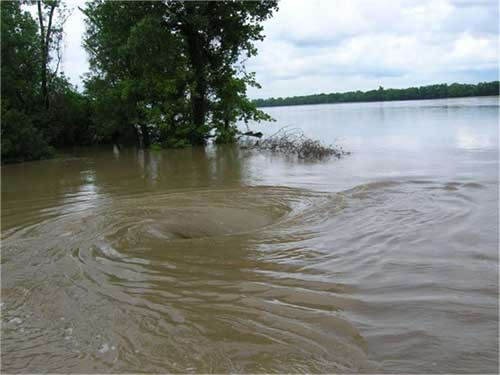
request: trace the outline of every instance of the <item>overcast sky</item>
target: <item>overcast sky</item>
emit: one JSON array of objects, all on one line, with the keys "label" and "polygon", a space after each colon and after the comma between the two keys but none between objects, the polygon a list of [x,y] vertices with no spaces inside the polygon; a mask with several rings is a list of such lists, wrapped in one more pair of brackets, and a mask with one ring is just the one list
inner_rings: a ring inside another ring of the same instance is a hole
[{"label": "overcast sky", "polygon": [[[499,27],[498,0],[280,0],[279,10],[274,17],[265,23],[265,41],[258,44],[259,54],[247,62],[247,70],[256,72],[258,81],[262,86],[262,90],[250,89],[249,96],[253,98],[276,96],[285,96],[372,89],[380,86],[397,88],[446,82],[473,82],[498,80],[499,44],[498,35]],[[81,45],[81,38],[84,31],[83,16],[76,8],[66,24],[66,31],[63,69],[72,82],[81,86],[80,76],[88,70],[86,54]],[[82,2],[73,1],[69,3],[74,7]]]}]

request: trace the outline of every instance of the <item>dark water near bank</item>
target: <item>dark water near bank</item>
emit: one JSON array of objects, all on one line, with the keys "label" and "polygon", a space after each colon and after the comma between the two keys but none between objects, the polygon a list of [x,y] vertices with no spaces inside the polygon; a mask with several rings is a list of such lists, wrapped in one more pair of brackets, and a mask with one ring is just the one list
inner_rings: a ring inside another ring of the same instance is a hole
[{"label": "dark water near bank", "polygon": [[343,159],[313,163],[232,147],[145,152],[132,150],[91,149],[77,150],[58,159],[2,167],[2,246],[1,273],[2,309],[1,372],[167,373],[252,372],[498,373],[499,157],[498,143],[499,97],[443,100],[287,107],[266,109],[278,122],[254,128],[270,134],[283,126],[298,127],[311,137],[340,144],[354,153]]}]

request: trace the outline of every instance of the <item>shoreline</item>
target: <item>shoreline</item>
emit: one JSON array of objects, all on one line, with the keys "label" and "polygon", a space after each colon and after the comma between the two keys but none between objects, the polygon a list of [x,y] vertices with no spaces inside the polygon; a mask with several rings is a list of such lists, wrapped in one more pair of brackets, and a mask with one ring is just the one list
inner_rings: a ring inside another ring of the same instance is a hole
[{"label": "shoreline", "polygon": [[334,102],[317,103],[297,104],[275,105],[256,106],[258,108],[265,108],[288,107],[307,106],[326,105],[347,104],[370,103],[400,102],[423,101],[456,99],[473,98],[496,97],[500,97],[500,93],[496,95],[479,95],[467,96],[453,97],[433,98],[411,99],[403,99],[385,100],[363,101],[356,101]]}]

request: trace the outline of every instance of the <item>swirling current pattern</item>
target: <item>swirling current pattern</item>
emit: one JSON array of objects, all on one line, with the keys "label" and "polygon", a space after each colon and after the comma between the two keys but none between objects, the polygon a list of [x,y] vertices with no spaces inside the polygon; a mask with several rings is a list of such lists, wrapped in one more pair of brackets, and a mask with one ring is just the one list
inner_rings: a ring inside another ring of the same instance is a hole
[{"label": "swirling current pattern", "polygon": [[[497,250],[498,213],[495,207],[485,210],[484,191],[492,187],[476,183],[392,180],[370,183],[337,193],[324,193],[292,188],[266,187],[184,190],[113,197],[91,197],[84,191],[58,207],[39,201],[42,219],[33,220],[26,214],[24,222],[11,225],[2,232],[2,272],[10,276],[2,280],[2,367],[7,372],[148,372],[202,373],[211,372],[305,372],[324,373],[416,371],[476,372],[474,356],[480,355],[486,369],[498,369],[498,306]],[[485,225],[480,232],[471,229],[479,216]],[[492,332],[479,337],[474,332]]]}]

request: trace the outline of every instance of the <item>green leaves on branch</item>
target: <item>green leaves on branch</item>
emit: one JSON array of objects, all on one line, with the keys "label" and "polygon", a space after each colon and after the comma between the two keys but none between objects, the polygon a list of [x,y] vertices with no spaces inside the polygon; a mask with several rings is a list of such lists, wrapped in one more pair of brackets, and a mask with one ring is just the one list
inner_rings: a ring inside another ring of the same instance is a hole
[{"label": "green leaves on branch", "polygon": [[[109,140],[122,142],[133,132],[137,143],[146,147],[154,143],[169,146],[192,144],[203,144],[210,137],[216,137],[217,142],[229,142],[234,140],[237,133],[235,124],[239,119],[243,121],[269,119],[246,96],[247,85],[258,87],[254,75],[245,72],[243,60],[258,53],[253,42],[263,39],[261,23],[277,9],[277,1],[234,2],[230,1],[206,2],[111,2],[101,0],[88,3],[83,11],[87,17],[84,44],[90,56],[91,73],[86,79],[86,93],[92,98],[92,102],[104,129],[101,135]],[[115,98],[111,107],[110,98]]]},{"label": "green leaves on branch", "polygon": [[[65,146],[93,141],[89,132],[92,128],[85,100],[58,71],[61,54],[60,44],[62,36],[62,29],[67,13],[59,1],[1,1],[1,53],[2,57],[1,76],[2,146],[1,153],[3,162],[7,162],[38,159],[50,156],[52,152],[52,146]],[[35,20],[27,10],[29,6],[40,11],[35,13],[39,17]]]}]

